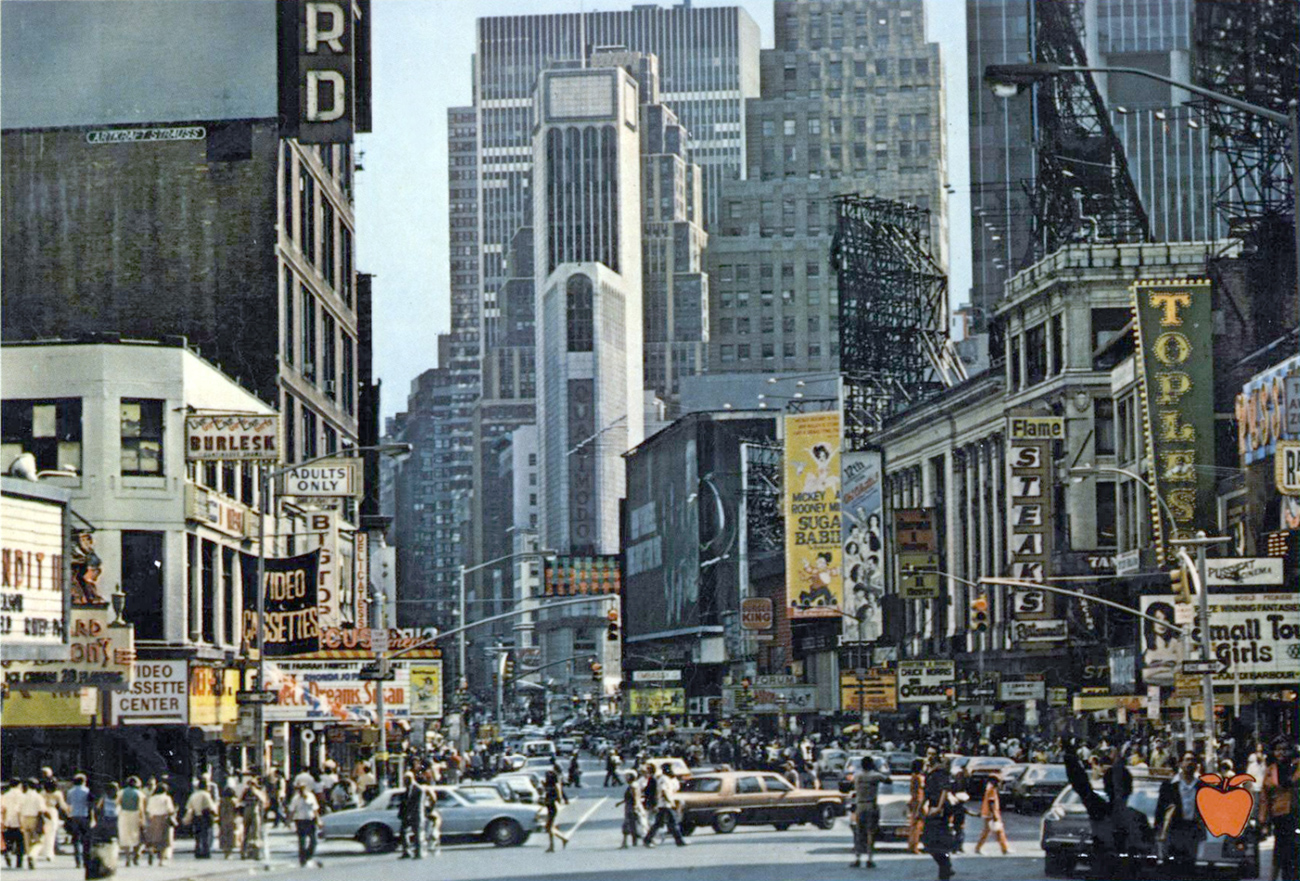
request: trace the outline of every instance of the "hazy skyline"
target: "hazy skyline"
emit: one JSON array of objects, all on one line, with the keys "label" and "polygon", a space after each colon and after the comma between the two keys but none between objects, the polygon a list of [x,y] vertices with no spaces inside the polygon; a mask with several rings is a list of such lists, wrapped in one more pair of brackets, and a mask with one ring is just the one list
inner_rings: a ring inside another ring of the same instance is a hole
[{"label": "hazy skyline", "polygon": [[[383,382],[382,407],[385,418],[404,409],[411,381],[421,372],[436,365],[436,335],[449,330],[446,109],[471,103],[475,20],[485,16],[630,9],[633,1],[592,3],[575,0],[377,0],[372,5],[374,133],[358,136],[364,170],[357,177],[358,270],[375,274],[375,372]],[[926,37],[940,44],[945,76],[949,182],[956,188],[949,201],[950,285],[953,308],[966,301],[971,282],[964,0],[926,0]],[[737,2],[696,2],[696,6],[741,6],[760,26],[764,49],[773,44],[773,0],[741,0]]]}]

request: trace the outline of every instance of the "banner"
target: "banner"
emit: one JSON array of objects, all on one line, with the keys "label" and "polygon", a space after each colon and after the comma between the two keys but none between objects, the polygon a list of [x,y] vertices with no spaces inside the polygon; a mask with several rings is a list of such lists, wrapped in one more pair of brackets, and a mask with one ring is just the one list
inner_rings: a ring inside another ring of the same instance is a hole
[{"label": "banner", "polygon": [[843,620],[844,641],[873,641],[880,638],[882,630],[881,602],[884,594],[885,548],[883,527],[882,454],[876,450],[842,453],[841,504],[842,568],[846,610],[852,617]]},{"label": "banner", "polygon": [[898,703],[930,703],[947,701],[955,685],[955,661],[900,661],[897,666],[898,688]]},{"label": "banner", "polygon": [[1177,535],[1166,537],[1164,519],[1153,497],[1151,505],[1158,564],[1165,562],[1165,538],[1194,534],[1197,529],[1215,530],[1216,517],[1213,467],[1215,459],[1211,282],[1204,279],[1137,281],[1132,287],[1137,320],[1137,352],[1143,371],[1141,386],[1148,457],[1154,465],[1152,481],[1155,492],[1166,500]]},{"label": "banner", "polygon": [[432,717],[440,718],[443,714],[443,698],[442,665],[440,661],[431,663],[412,665],[410,669],[411,695],[411,716]]},{"label": "banner", "polygon": [[[320,612],[318,602],[318,589],[321,550],[287,558],[269,558],[264,561],[264,623],[267,657],[280,657],[315,652],[320,648]],[[258,609],[255,591],[245,591],[244,596],[244,639],[248,646],[257,646]]]},{"label": "banner", "polygon": [[[1215,685],[1274,686],[1295,684],[1300,678],[1300,595],[1292,591],[1268,593],[1210,594],[1208,598],[1211,656],[1219,661],[1222,670],[1214,675]],[[1199,660],[1200,652],[1194,645],[1185,655],[1182,641],[1176,632],[1145,620],[1142,624],[1143,676],[1145,684],[1172,685],[1185,660]],[[1141,597],[1141,612],[1175,623],[1173,596],[1158,594]],[[1200,639],[1201,629],[1198,606],[1194,603],[1191,607],[1196,617],[1188,641],[1194,644]]]},{"label": "banner", "polygon": [[840,534],[840,456],[841,434],[840,414],[834,411],[789,415],[784,416],[784,477],[783,486],[786,541],[786,583],[791,618],[836,617],[843,606]]}]

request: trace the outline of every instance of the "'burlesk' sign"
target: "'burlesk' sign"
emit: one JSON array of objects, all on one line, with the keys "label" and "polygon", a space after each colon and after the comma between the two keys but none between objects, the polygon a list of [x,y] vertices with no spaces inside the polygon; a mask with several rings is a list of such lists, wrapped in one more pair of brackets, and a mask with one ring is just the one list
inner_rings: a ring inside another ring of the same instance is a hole
[{"label": "'burlesk' sign", "polygon": [[[1179,534],[1190,535],[1198,528],[1210,529],[1215,518],[1212,470],[1205,467],[1214,464],[1213,365],[1212,338],[1212,286],[1207,279],[1141,281],[1132,285],[1137,323],[1137,342],[1143,368],[1142,389],[1146,422],[1147,453],[1154,466],[1154,489],[1167,501],[1170,515]],[[1160,512],[1153,508],[1152,515],[1158,560],[1163,563],[1165,538]]]},{"label": "'burlesk' sign", "polygon": [[279,462],[281,457],[280,420],[278,415],[207,414],[186,416],[186,459],[192,461],[234,461]]},{"label": "'burlesk' sign", "polygon": [[[320,614],[318,602],[318,585],[321,551],[316,551],[288,558],[270,558],[265,560],[265,578],[264,625],[267,657],[279,657],[316,652],[320,646]],[[249,646],[256,646],[258,613],[255,593],[249,591],[244,594],[244,639]]]}]

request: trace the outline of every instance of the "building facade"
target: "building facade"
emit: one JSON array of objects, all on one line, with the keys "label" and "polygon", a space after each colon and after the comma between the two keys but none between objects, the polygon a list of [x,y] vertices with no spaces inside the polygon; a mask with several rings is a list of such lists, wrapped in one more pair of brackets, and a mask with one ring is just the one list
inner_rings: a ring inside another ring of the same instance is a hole
[{"label": "building facade", "polygon": [[803,373],[838,370],[838,299],[830,248],[836,225],[835,195],[849,192],[900,200],[930,209],[937,257],[946,268],[946,183],[942,78],[937,44],[926,42],[921,2],[883,5],[865,2],[792,2],[776,3],[776,48],[762,52],[761,96],[747,104],[747,179],[723,184],[721,217],[710,231],[708,262],[710,283],[709,372]]}]

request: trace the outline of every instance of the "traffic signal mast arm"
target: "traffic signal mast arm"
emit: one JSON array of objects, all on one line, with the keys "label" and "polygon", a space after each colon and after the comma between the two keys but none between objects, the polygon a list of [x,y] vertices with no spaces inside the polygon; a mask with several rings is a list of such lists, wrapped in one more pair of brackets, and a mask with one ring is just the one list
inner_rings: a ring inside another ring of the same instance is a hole
[{"label": "traffic signal mast arm", "polygon": [[477,620],[468,624],[440,632],[419,642],[388,653],[386,657],[392,659],[409,652],[428,647],[451,636],[488,624],[517,617],[544,609],[556,608],[585,603],[599,602],[609,599],[617,599],[617,594],[595,594],[558,600],[541,604],[527,609],[518,609]]}]

